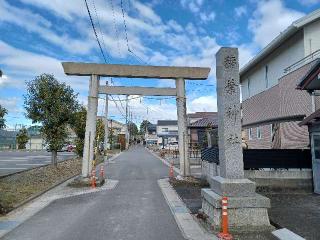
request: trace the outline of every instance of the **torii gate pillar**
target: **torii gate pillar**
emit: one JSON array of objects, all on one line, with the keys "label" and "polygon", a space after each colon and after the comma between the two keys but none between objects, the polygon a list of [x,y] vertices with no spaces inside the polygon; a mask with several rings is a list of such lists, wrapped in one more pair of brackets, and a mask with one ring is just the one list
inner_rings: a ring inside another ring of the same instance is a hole
[{"label": "torii gate pillar", "polygon": [[188,151],[188,139],[187,124],[186,103],[185,85],[185,81],[183,78],[180,78],[176,79],[176,85],[177,95],[176,100],[177,108],[178,130],[178,134],[179,142],[178,140],[179,148],[179,153],[180,171],[180,175],[184,177],[190,175],[190,165]]},{"label": "torii gate pillar", "polygon": [[82,176],[85,177],[89,177],[90,174],[92,170],[92,164],[94,157],[94,145],[96,133],[97,112],[98,100],[98,98],[99,76],[95,75],[91,75],[89,87],[88,106],[86,120],[86,129],[84,143],[84,147],[82,165]]}]

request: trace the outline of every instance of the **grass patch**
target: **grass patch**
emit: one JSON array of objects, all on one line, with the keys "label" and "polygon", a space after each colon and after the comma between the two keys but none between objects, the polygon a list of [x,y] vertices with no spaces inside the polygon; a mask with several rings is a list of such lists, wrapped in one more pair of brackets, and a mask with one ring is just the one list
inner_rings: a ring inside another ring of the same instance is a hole
[{"label": "grass patch", "polygon": [[0,179],[0,215],[4,215],[20,204],[43,191],[47,190],[51,187],[81,172],[81,162],[79,158],[73,159],[64,161],[59,163],[57,168],[50,165],[37,168],[26,171],[5,177]]}]

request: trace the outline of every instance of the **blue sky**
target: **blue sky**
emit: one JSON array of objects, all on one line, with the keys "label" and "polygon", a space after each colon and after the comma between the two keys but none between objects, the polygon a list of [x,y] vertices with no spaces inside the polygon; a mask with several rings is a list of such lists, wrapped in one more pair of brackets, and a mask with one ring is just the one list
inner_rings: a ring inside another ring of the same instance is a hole
[{"label": "blue sky", "polygon": [[[200,83],[204,85],[196,85],[189,81],[186,83],[188,112],[216,110],[215,76],[215,54],[221,46],[239,47],[240,65],[243,65],[295,20],[320,7],[320,0],[267,0],[263,1],[251,0],[246,1],[232,0],[154,0],[145,1],[122,0],[127,29],[128,43],[126,37],[121,7],[121,0],[87,0],[108,62],[113,63],[212,67],[209,79]],[[71,1],[61,0],[52,1],[34,0],[0,0],[0,67],[5,75],[0,80],[0,104],[8,109],[7,125],[13,127],[16,123],[31,124],[31,121],[24,117],[23,98],[25,91],[25,82],[42,73],[52,73],[60,80],[72,86],[79,95],[79,101],[86,105],[88,88],[88,78],[68,77],[64,75],[60,62],[67,61],[104,62],[93,33],[85,6],[84,0],[75,0]],[[134,98],[129,104],[136,122],[146,118],[154,122],[158,119],[176,119],[175,101],[171,99],[142,99]],[[174,86],[172,80],[150,80],[114,79],[114,85],[159,86],[157,87]],[[110,102],[110,114],[114,119],[123,120],[123,109],[121,114],[113,102]],[[104,102],[100,99],[98,113],[104,114]],[[128,45],[132,51],[138,58],[128,51]]]}]

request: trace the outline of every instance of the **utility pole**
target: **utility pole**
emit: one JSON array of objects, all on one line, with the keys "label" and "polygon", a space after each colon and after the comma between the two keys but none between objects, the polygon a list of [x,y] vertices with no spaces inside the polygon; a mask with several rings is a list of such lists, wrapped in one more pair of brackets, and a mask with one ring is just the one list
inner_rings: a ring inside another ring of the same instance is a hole
[{"label": "utility pole", "polygon": [[[106,94],[105,107],[105,128],[104,145],[104,157],[106,161],[107,159],[108,142],[109,136],[108,119],[108,94]],[[106,85],[108,85],[108,81],[106,81]]]},{"label": "utility pole", "polygon": [[126,148],[127,150],[129,145],[129,141],[128,126],[128,95],[126,95],[126,114],[125,118],[126,126],[126,135],[125,133],[126,137]]},{"label": "utility pole", "polygon": [[131,131],[130,135],[133,140],[133,124],[132,111],[130,113],[130,119],[131,117],[130,124]]}]

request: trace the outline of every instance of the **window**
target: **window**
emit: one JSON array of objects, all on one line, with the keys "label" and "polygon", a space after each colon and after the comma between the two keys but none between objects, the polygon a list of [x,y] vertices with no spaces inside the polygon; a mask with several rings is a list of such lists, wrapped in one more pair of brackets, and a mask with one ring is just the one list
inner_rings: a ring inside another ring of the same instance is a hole
[{"label": "window", "polygon": [[266,65],[265,68],[265,81],[266,87],[267,89],[269,85],[268,80],[268,65]]},{"label": "window", "polygon": [[168,132],[169,131],[168,128],[163,128],[163,132]]},{"label": "window", "polygon": [[248,136],[249,140],[252,140],[252,128],[249,128],[248,132]]},{"label": "window", "polygon": [[257,129],[257,138],[259,139],[263,138],[262,137],[261,127],[257,127],[256,131]]}]

